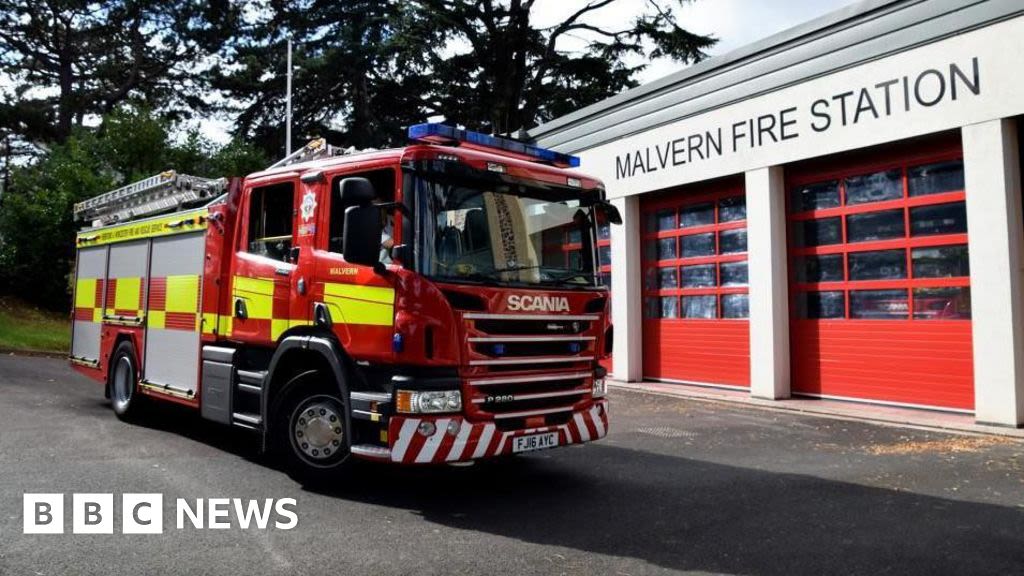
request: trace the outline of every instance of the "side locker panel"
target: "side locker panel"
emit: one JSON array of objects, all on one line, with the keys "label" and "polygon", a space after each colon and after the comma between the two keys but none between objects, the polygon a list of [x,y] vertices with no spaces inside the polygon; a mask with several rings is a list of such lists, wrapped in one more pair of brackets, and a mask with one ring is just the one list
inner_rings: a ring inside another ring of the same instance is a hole
[{"label": "side locker panel", "polygon": [[105,307],[104,318],[127,322],[139,321],[144,315],[144,288],[146,284],[149,244],[148,240],[130,242],[110,245],[109,264],[107,274]]},{"label": "side locker panel", "polygon": [[201,316],[200,312],[201,290],[205,244],[205,232],[192,233],[152,239],[149,298],[147,304],[146,361],[143,368],[143,379],[148,383],[166,387],[176,392],[194,394],[199,373]]},{"label": "side locker panel", "polygon": [[73,358],[87,362],[98,362],[100,354],[100,339],[104,302],[104,280],[106,272],[108,248],[104,246],[79,249],[76,271],[73,330],[71,352]]}]

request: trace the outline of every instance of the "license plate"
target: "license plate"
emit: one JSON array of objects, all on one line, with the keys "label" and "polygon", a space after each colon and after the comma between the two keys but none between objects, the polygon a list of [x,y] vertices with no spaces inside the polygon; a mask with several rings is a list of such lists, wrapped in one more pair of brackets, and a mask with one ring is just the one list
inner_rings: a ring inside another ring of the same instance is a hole
[{"label": "license plate", "polygon": [[548,433],[517,437],[513,439],[513,453],[532,451],[556,447],[558,444],[558,432]]}]

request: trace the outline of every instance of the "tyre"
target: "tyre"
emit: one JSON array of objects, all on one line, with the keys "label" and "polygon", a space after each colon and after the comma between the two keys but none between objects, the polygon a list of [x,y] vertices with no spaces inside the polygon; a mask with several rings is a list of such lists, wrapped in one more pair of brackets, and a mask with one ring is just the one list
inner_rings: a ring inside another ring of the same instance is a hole
[{"label": "tyre", "polygon": [[319,372],[309,372],[297,377],[286,387],[284,399],[274,413],[274,425],[272,429],[274,444],[290,476],[301,483],[310,485],[323,484],[339,479],[351,465],[348,411],[338,392],[325,384]]},{"label": "tyre", "polygon": [[139,414],[144,400],[138,392],[137,388],[138,380],[138,371],[134,348],[130,341],[122,341],[116,348],[111,357],[109,375],[109,388],[111,404],[114,412],[119,419],[128,421]]}]

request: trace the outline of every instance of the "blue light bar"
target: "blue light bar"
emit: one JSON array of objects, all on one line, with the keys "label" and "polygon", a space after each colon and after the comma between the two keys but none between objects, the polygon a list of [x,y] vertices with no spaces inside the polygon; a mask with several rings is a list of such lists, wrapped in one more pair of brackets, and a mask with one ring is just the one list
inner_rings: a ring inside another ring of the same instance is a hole
[{"label": "blue light bar", "polygon": [[477,132],[469,131],[438,123],[424,123],[410,126],[408,130],[408,136],[411,140],[439,144],[456,144],[462,142],[484,147],[507,151],[533,158],[540,161],[563,167],[578,167],[580,163],[580,157],[569,155],[523,143],[512,139],[493,136]]}]

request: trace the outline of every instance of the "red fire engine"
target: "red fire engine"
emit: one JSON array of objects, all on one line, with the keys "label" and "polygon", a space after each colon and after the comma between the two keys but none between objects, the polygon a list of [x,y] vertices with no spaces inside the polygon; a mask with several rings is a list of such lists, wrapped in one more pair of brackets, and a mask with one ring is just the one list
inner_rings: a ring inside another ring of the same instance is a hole
[{"label": "red fire engine", "polygon": [[371,151],[338,150],[319,140],[263,171],[239,180],[209,180],[167,172],[75,205],[76,216],[92,225],[78,234],[71,361],[76,369],[103,384],[118,417],[133,417],[143,402],[167,401],[197,409],[204,419],[257,431],[265,448],[279,451],[297,477],[307,479],[338,471],[350,457],[406,464],[456,463],[595,440],[607,434],[604,370],[598,363],[612,348],[607,289],[596,279],[595,242],[598,228],[622,220],[604,197],[602,183],[574,171],[578,158],[513,141],[433,123],[410,127],[411,146]]}]

